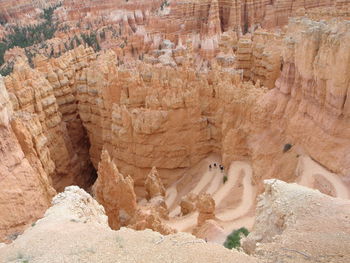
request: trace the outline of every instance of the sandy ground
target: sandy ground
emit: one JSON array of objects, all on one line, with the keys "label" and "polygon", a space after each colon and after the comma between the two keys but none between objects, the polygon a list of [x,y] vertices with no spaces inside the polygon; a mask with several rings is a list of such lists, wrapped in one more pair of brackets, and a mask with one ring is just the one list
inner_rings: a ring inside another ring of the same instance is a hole
[{"label": "sandy ground", "polygon": [[[170,212],[170,219],[166,223],[179,231],[191,232],[197,223],[198,211],[181,217],[181,210],[179,205],[181,197],[191,192],[197,194],[205,192],[212,195],[216,204],[216,220],[224,229],[224,235],[216,237],[210,241],[220,243],[224,242],[226,236],[234,230],[243,227],[251,229],[254,223],[255,202],[257,193],[256,187],[252,185],[252,167],[248,162],[233,161],[227,171],[226,167],[223,175],[219,168],[208,169],[208,165],[215,163],[220,164],[220,157],[217,155],[211,155],[203,160],[197,165],[188,170],[181,179],[168,188],[166,194],[166,202]],[[299,176],[297,182],[301,185],[311,188],[318,189],[324,193],[340,198],[349,199],[350,195],[348,187],[342,181],[339,176],[328,171],[307,156],[300,156],[298,166],[296,172]],[[227,183],[223,184],[223,180],[224,173],[228,177]]]},{"label": "sandy ground", "polygon": [[300,156],[297,171],[298,176],[299,174],[299,180],[297,180],[297,183],[304,186],[315,189],[320,188],[315,185],[322,185],[322,181],[326,180],[330,186],[335,191],[334,196],[340,198],[346,199],[350,199],[350,195],[348,187],[344,183],[337,174],[332,173],[327,170],[323,167],[314,161],[308,156]]}]

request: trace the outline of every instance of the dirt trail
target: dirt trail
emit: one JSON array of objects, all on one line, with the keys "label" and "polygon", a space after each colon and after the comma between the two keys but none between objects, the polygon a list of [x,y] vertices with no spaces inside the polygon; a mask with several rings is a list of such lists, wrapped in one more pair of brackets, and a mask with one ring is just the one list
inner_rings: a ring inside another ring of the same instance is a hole
[{"label": "dirt trail", "polygon": [[[229,209],[216,215],[219,220],[226,221],[231,221],[242,216],[243,215],[249,212],[250,208],[254,205],[255,195],[256,197],[256,192],[252,185],[251,178],[252,180],[252,170],[251,166],[246,163],[240,162],[233,162],[230,169],[228,177],[233,177],[237,178],[241,170],[244,174],[243,185],[243,194],[241,200],[242,200],[240,204],[237,208],[233,209]],[[230,189],[226,187],[225,189],[221,189],[218,193],[214,195],[214,198],[217,203],[221,202],[223,198],[227,197],[227,194]],[[223,188],[226,186],[225,184]]]},{"label": "dirt trail", "polygon": [[[241,172],[244,173],[243,185],[244,189],[242,198],[238,207],[224,209],[216,217],[225,224],[230,229],[235,220],[240,218],[249,212],[254,203],[256,192],[251,183],[252,169],[248,163],[236,161],[231,164],[227,173],[228,181],[223,185],[223,173],[217,168],[208,169],[202,176],[191,192],[197,194],[204,192],[210,193],[213,197],[217,206],[226,198],[229,198],[229,194],[232,190],[234,188],[238,186],[238,179]],[[172,218],[166,223],[179,231],[185,231],[194,227],[197,223],[198,211],[185,216]],[[166,201],[168,205],[173,205],[173,201],[177,199],[176,195],[178,190],[176,189],[177,183],[168,189]],[[178,205],[171,211],[170,216],[174,215],[174,211],[179,212],[180,209]],[[207,165],[215,158],[209,158],[201,165]]]},{"label": "dirt trail", "polygon": [[[220,163],[220,160],[217,155],[212,155],[205,159],[196,166],[192,168],[177,182],[167,189],[166,202],[170,210],[170,218],[166,223],[179,231],[190,231],[196,226],[197,222],[198,212],[194,212],[185,216],[180,216],[181,210],[179,205],[181,197],[191,192],[197,194],[204,192],[211,194],[219,210],[215,213],[218,223],[224,228],[224,232],[210,241],[220,243],[224,242],[226,236],[235,229],[242,227],[252,228],[254,223],[254,214],[252,212],[255,202],[257,191],[256,187],[252,185],[252,176],[253,172],[250,164],[245,162],[237,161],[232,162],[226,174],[228,179],[224,185],[223,180],[224,174],[217,168],[208,169],[209,164]],[[322,178],[326,179],[334,188],[336,197],[350,199],[350,194],[346,186],[336,174],[331,173],[307,156],[301,156],[299,160],[298,167],[296,172],[300,177],[297,183],[311,188],[315,188],[315,181]],[[237,204],[237,196],[231,197],[236,193],[242,194],[240,200]],[[235,199],[236,203],[229,201]],[[239,185],[244,188],[239,188]]]},{"label": "dirt trail", "polygon": [[166,199],[165,201],[167,205],[168,208],[172,207],[177,197],[178,193],[176,188],[177,184],[173,184],[170,188],[167,189],[166,194]]},{"label": "dirt trail", "polygon": [[301,178],[297,182],[299,184],[310,188],[314,188],[315,181],[318,177],[322,177],[328,181],[334,188],[336,197],[346,199],[350,199],[350,194],[348,189],[344,183],[341,180],[338,175],[330,172],[320,165],[314,161],[308,156],[300,156],[297,171],[297,173]]},{"label": "dirt trail", "polygon": [[[167,189],[165,201],[169,209],[171,214],[175,214],[179,212],[179,208],[178,204],[175,204],[181,197],[178,192],[178,188],[182,181],[182,180],[188,179],[184,177],[197,177],[198,177],[199,181],[197,184],[195,180],[190,180],[191,187],[192,191],[189,192],[198,194],[212,181],[216,173],[213,173],[218,170],[213,168],[210,172],[208,169],[209,164],[218,163],[221,161],[218,155],[212,154],[203,160],[197,165],[193,167],[183,175],[183,177],[181,178]],[[203,176],[203,171],[205,171]]]}]

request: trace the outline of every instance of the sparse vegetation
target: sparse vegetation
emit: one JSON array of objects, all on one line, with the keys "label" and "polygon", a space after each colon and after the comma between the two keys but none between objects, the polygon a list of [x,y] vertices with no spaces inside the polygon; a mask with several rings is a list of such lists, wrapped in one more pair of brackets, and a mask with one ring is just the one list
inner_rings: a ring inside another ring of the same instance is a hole
[{"label": "sparse vegetation", "polygon": [[25,263],[29,263],[29,260],[20,252],[18,252],[17,255],[17,262]]},{"label": "sparse vegetation", "polygon": [[224,241],[224,246],[229,249],[235,248],[239,248],[241,245],[240,241],[242,235],[247,236],[248,236],[249,232],[246,228],[243,227],[237,230],[235,230],[228,236],[227,237],[225,243]]},{"label": "sparse vegetation", "polygon": [[[21,27],[17,26],[12,28],[12,32],[8,35],[4,41],[0,42],[0,65],[4,64],[4,56],[6,51],[12,48],[17,46],[23,48],[29,47],[33,45],[52,38],[58,27],[53,23],[52,18],[54,10],[60,6],[58,5],[43,10],[43,14],[41,16],[42,19],[45,19],[45,22],[39,24],[34,26]],[[1,73],[3,75],[7,75],[12,72],[12,68],[6,66],[6,70],[2,70]]]},{"label": "sparse vegetation", "polygon": [[16,233],[10,234],[7,238],[8,240],[12,240],[12,241],[17,239],[17,237],[21,234],[18,232],[14,232]]},{"label": "sparse vegetation", "polygon": [[28,60],[29,65],[32,67],[34,67],[33,58],[33,57],[36,55],[32,53],[28,50],[25,50],[25,53]]},{"label": "sparse vegetation", "polygon": [[1,17],[0,18],[0,25],[5,25],[7,23],[5,19]]},{"label": "sparse vegetation", "polygon": [[106,34],[104,30],[103,30],[99,33],[100,35],[101,40],[105,40],[106,38]]},{"label": "sparse vegetation", "polygon": [[291,149],[292,147],[292,145],[288,143],[286,144],[285,144],[283,149],[283,153],[285,153]]},{"label": "sparse vegetation", "polygon": [[123,248],[124,247],[122,243],[123,243],[123,238],[119,236],[116,236],[116,241],[118,244],[119,248]]},{"label": "sparse vegetation", "polygon": [[161,5],[160,8],[162,10],[164,10],[164,8],[170,5],[168,1],[166,0],[164,0]]},{"label": "sparse vegetation", "polygon": [[13,70],[13,65],[9,65],[10,64],[6,65],[2,65],[4,66],[0,68],[0,75],[5,76],[9,75]]},{"label": "sparse vegetation", "polygon": [[92,33],[88,34],[81,34],[81,36],[85,44],[86,43],[88,46],[92,47],[95,51],[100,51],[101,49],[97,39],[96,33]]},{"label": "sparse vegetation", "polygon": [[225,184],[227,182],[228,178],[225,174],[223,177],[223,184]]}]

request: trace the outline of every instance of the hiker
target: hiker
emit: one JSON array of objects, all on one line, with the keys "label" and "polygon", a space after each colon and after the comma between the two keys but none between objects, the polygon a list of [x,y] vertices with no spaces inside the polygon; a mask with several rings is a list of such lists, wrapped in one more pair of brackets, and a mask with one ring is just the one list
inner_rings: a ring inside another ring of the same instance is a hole
[{"label": "hiker", "polygon": [[218,164],[214,163],[214,167],[217,167],[217,165]]},{"label": "hiker", "polygon": [[224,166],[220,165],[220,169],[222,173],[224,170]]},{"label": "hiker", "polygon": [[212,167],[212,166],[210,163],[209,168],[210,171]]}]

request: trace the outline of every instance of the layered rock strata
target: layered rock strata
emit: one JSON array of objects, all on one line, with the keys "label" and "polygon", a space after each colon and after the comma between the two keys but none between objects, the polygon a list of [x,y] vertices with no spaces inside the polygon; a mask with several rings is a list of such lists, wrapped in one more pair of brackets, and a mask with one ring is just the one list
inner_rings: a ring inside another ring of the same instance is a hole
[{"label": "layered rock strata", "polygon": [[[0,242],[9,242],[14,240],[24,227],[41,216],[50,205],[51,198],[56,193],[51,184],[47,171],[51,170],[53,166],[43,166],[41,161],[47,159],[48,150],[46,143],[46,139],[42,136],[42,132],[39,120],[29,114],[20,115],[13,112],[10,96],[5,88],[2,76],[0,79],[0,146],[1,150],[0,179],[0,207],[1,211],[0,220]],[[35,133],[32,133],[29,126],[35,129]],[[40,154],[36,151],[40,149]]]},{"label": "layered rock strata", "polygon": [[345,175],[349,173],[350,164],[348,157],[350,153],[347,145],[349,141],[349,101],[349,78],[346,73],[349,69],[349,49],[350,29],[348,23],[334,23],[314,22],[310,20],[296,19],[290,24],[285,41],[285,47],[283,53],[283,66],[281,74],[276,83],[276,87],[268,97],[273,101],[275,111],[274,118],[284,118],[288,124],[286,131],[302,145],[314,159],[332,171]]},{"label": "layered rock strata", "polygon": [[[42,156],[41,160],[48,174],[52,179],[54,187],[59,190],[70,184],[86,185],[89,177],[82,175],[92,173],[90,162],[85,162],[88,159],[87,150],[88,145],[84,145],[84,136],[78,133],[83,129],[78,125],[74,125],[74,120],[70,123],[71,119],[63,118],[60,108],[64,114],[69,112],[76,116],[78,115],[74,110],[74,95],[64,93],[71,90],[69,86],[65,86],[57,85],[57,82],[52,84],[46,79],[48,73],[42,73],[37,70],[31,69],[25,61],[21,60],[16,65],[13,74],[5,79],[6,88],[10,92],[12,105],[15,112],[34,115],[33,119],[39,120],[43,136],[38,136],[37,140],[42,139],[39,143],[40,147],[36,149],[38,155]],[[37,128],[38,124],[28,125],[27,126],[33,134],[39,135]],[[50,154],[41,150],[41,145],[47,147]],[[70,103],[72,104],[64,109],[58,105],[66,104]],[[62,75],[62,83],[69,81]],[[54,74],[51,70],[51,82],[54,78]],[[86,154],[79,155],[79,152],[84,152],[84,147]],[[74,136],[75,132],[79,135]]]}]

